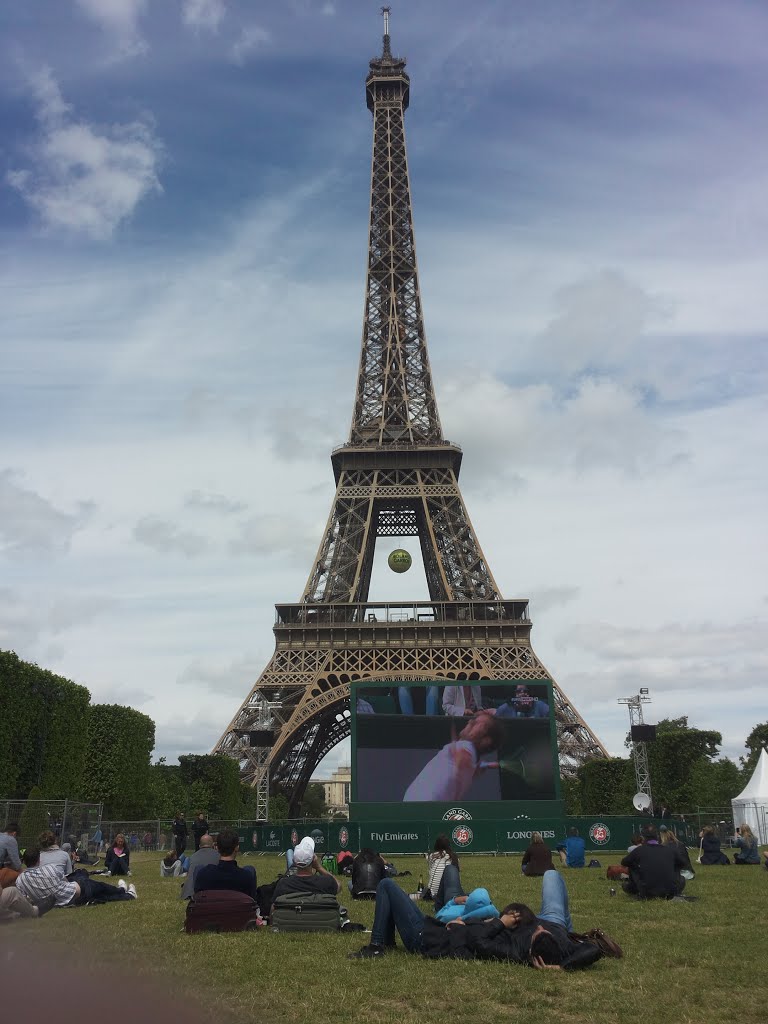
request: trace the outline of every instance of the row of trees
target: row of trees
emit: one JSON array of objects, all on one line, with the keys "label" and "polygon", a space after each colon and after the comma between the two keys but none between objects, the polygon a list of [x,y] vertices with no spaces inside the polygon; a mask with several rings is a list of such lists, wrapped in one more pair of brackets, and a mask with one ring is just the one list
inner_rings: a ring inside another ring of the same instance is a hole
[{"label": "row of trees", "polygon": [[[241,783],[237,761],[222,755],[181,755],[178,765],[168,765],[163,758],[152,765],[151,756],[155,741],[155,724],[150,717],[126,706],[91,704],[88,689],[18,658],[13,652],[0,652],[0,799],[70,799],[103,804],[106,818],[117,819],[171,818],[179,809],[187,813],[201,810],[213,819],[255,818],[255,790]],[[308,788],[302,813],[321,818],[326,812],[323,787],[313,784]],[[280,793],[270,801],[273,821],[288,819],[288,800]],[[30,806],[27,813],[46,819],[43,808]],[[30,822],[31,834],[37,834]]]},{"label": "row of trees", "polygon": [[[647,745],[651,784],[656,807],[662,802],[674,812],[687,813],[697,809],[725,807],[743,789],[755,768],[761,749],[768,744],[768,723],[755,726],[746,741],[747,756],[740,758],[740,764],[719,755],[722,737],[718,731],[689,728],[687,716],[674,719],[665,719],[657,724],[657,740]],[[636,790],[634,767],[631,757],[617,758],[591,760],[580,767],[574,779],[564,780],[563,788],[567,814],[626,814],[631,807],[633,794]]]}]

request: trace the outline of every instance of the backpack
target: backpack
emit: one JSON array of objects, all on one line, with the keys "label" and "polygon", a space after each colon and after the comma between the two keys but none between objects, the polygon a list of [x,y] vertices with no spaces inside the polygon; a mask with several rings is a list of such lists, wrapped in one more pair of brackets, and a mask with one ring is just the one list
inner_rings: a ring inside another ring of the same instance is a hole
[{"label": "backpack", "polygon": [[194,894],[187,905],[184,929],[187,934],[210,931],[215,932],[235,932],[256,929],[260,923],[257,904],[251,897],[241,892],[229,890],[203,890]]},{"label": "backpack", "polygon": [[341,908],[335,896],[327,893],[288,893],[278,897],[275,901],[271,919],[272,930],[276,932],[312,932],[339,931],[346,919],[346,911]]}]

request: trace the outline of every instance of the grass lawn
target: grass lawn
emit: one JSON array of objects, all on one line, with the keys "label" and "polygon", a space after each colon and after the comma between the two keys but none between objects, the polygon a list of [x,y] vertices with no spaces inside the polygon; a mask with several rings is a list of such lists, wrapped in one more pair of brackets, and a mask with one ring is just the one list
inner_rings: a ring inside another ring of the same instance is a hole
[{"label": "grass lawn", "polygon": [[[6,951],[27,938],[64,947],[77,964],[106,972],[155,978],[167,989],[211,1008],[227,1007],[229,1019],[239,1022],[381,1022],[441,1024],[466,1011],[474,1023],[512,1017],[520,1023],[555,1019],[561,1024],[594,1021],[604,1024],[634,1024],[651,1014],[679,1024],[741,1019],[757,1023],[768,1020],[768,872],[759,867],[701,867],[686,891],[700,898],[696,903],[636,902],[619,892],[611,898],[604,868],[620,858],[603,853],[603,870],[565,870],[576,929],[600,925],[624,946],[624,960],[603,960],[587,971],[570,974],[488,963],[449,961],[429,962],[400,950],[377,962],[349,961],[345,955],[368,941],[367,935],[283,935],[262,929],[255,933],[187,936],[181,930],[184,911],[178,880],[159,878],[159,854],[135,854],[131,862],[140,899],[131,903],[53,911],[40,921],[21,921],[0,930],[0,944]],[[464,857],[461,866],[465,890],[484,884],[499,907],[515,898],[538,910],[541,882],[521,876],[518,857]],[[260,883],[273,880],[283,865],[280,858],[267,856],[240,859],[255,865]],[[401,885],[412,892],[423,869],[423,859],[397,858],[398,869],[413,872]],[[343,899],[352,920],[371,925],[374,905]]]}]

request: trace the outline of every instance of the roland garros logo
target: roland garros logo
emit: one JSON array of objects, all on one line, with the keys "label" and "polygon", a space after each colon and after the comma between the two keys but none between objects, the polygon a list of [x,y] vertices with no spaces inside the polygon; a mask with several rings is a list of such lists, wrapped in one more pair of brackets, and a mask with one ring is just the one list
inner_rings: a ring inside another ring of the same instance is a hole
[{"label": "roland garros logo", "polygon": [[454,807],[445,812],[443,816],[443,821],[457,821],[472,820],[472,815],[465,809],[461,807]]},{"label": "roland garros logo", "polygon": [[291,833],[291,842],[292,846],[297,846],[299,839],[297,830],[294,828]]},{"label": "roland garros logo", "polygon": [[589,837],[592,842],[597,845],[606,845],[610,839],[610,831],[604,823],[599,822],[592,825],[589,831]]},{"label": "roland garros logo", "polygon": [[342,827],[339,831],[338,837],[339,845],[343,848],[347,847],[349,839],[349,833],[347,827]]},{"label": "roland garros logo", "polygon": [[451,836],[453,842],[459,847],[466,847],[471,844],[473,837],[473,833],[472,829],[464,825],[454,827]]}]

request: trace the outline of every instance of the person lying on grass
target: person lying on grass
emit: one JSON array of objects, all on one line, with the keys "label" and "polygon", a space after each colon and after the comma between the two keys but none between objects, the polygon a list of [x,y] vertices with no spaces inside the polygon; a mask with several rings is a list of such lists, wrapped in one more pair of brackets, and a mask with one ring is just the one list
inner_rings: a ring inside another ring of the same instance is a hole
[{"label": "person lying on grass", "polygon": [[571,970],[588,966],[604,955],[622,955],[618,947],[604,953],[596,943],[571,938],[572,926],[565,883],[557,871],[545,872],[542,882],[542,905],[538,917],[524,904],[512,903],[505,907],[500,917],[468,923],[460,917],[446,925],[426,916],[392,880],[383,880],[377,888],[375,912],[370,944],[348,956],[352,959],[379,959],[395,946],[395,929],[399,932],[405,949],[412,953],[421,953],[428,958],[453,957],[464,959],[476,958],[528,965],[538,969],[558,969]]},{"label": "person lying on grass", "polygon": [[131,900],[138,898],[134,884],[128,885],[121,879],[117,886],[97,881],[89,877],[85,870],[77,870],[66,877],[60,864],[40,865],[40,850],[36,848],[27,848],[22,858],[25,868],[16,880],[16,888],[34,905],[46,904],[50,896],[54,898],[56,907],[79,906],[91,903]]}]

